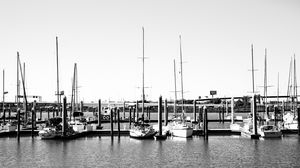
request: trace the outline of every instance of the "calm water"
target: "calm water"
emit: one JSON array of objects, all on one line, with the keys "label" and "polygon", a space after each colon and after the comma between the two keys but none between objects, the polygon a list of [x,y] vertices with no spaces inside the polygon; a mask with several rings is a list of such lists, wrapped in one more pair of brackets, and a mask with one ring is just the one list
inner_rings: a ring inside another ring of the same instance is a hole
[{"label": "calm water", "polygon": [[210,136],[207,142],[201,137],[195,136],[189,139],[175,138],[171,137],[164,141],[146,140],[140,140],[132,139],[126,136],[119,139],[115,136],[113,140],[109,137],[91,137],[67,141],[41,140],[37,137],[32,139],[31,137],[21,137],[20,142],[15,138],[0,138],[0,167],[300,167],[300,138],[296,135],[290,135],[279,139],[253,140],[237,136]]}]

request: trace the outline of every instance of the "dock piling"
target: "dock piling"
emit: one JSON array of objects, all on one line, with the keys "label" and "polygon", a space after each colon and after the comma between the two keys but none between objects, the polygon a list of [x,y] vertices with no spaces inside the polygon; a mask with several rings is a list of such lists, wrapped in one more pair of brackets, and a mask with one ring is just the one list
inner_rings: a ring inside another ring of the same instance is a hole
[{"label": "dock piling", "polygon": [[18,122],[17,129],[17,137],[19,141],[20,137],[20,108],[18,108],[17,111],[17,118]]},{"label": "dock piling", "polygon": [[[159,129],[158,134],[160,136],[162,136],[162,96],[159,97],[158,108],[158,125]],[[166,100],[165,103],[166,105]]]},{"label": "dock piling", "polygon": [[67,100],[65,96],[63,99],[63,110],[62,111],[63,115],[62,113],[63,121],[63,130],[62,128],[63,137],[67,136],[66,135],[67,125],[67,103],[66,102]]},{"label": "dock piling", "polygon": [[137,122],[139,117],[139,108],[138,110],[139,106],[139,102],[137,100],[136,102],[136,118],[135,122]]},{"label": "dock piling", "polygon": [[196,100],[194,100],[193,103],[193,112],[194,122],[198,121],[196,119]]},{"label": "dock piling", "polygon": [[164,104],[164,115],[165,113],[164,120],[164,125],[167,126],[168,122],[168,112],[167,99],[165,99]]},{"label": "dock piling", "polygon": [[208,139],[208,121],[207,112],[207,108],[205,105],[203,109],[204,115],[204,135],[205,139]]},{"label": "dock piling", "polygon": [[125,118],[125,100],[123,103],[123,121]]},{"label": "dock piling", "polygon": [[110,113],[110,117],[111,131],[111,136],[113,139],[113,109],[111,109]]},{"label": "dock piling", "polygon": [[120,110],[118,107],[117,112],[117,118],[118,132],[118,136],[120,139]]},{"label": "dock piling", "polygon": [[36,101],[34,101],[33,104],[32,111],[31,109],[32,113],[31,119],[33,119],[31,121],[32,125],[31,132],[31,136],[34,137],[34,133],[35,123],[34,125],[35,121],[35,116],[36,110],[35,112],[36,108]]},{"label": "dock piling", "polygon": [[97,129],[102,129],[103,127],[101,125],[102,116],[101,115],[101,108],[102,110],[101,103],[101,99],[99,99],[98,102],[98,124]]},{"label": "dock piling", "polygon": [[253,115],[253,135],[251,135],[251,139],[258,139],[259,137],[258,133],[257,132],[257,116],[256,101],[256,96],[255,93],[252,97],[252,110],[251,108]]},{"label": "dock piling", "polygon": [[48,120],[50,119],[50,113],[49,108],[47,108]]},{"label": "dock piling", "polygon": [[129,111],[129,128],[131,128],[131,123],[132,115],[131,117],[132,109],[130,106]]},{"label": "dock piling", "polygon": [[298,120],[298,134],[300,137],[300,116],[299,118],[300,114],[300,108],[297,108],[297,114],[298,118],[297,116]]}]

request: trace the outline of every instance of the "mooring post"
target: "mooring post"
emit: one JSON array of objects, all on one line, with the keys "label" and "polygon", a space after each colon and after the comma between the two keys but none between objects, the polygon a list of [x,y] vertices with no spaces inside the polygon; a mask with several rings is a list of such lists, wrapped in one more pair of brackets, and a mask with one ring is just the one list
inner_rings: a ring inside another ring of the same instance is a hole
[{"label": "mooring post", "polygon": [[35,124],[34,125],[35,121],[35,116],[36,110],[35,112],[36,108],[36,100],[35,102],[34,100],[33,105],[31,112],[32,112],[31,118],[32,120],[31,121],[32,125],[30,126],[32,126],[31,131],[32,138],[34,136],[34,132]]},{"label": "mooring post", "polygon": [[194,100],[193,103],[193,113],[194,121],[196,124],[196,100]]},{"label": "mooring post", "polygon": [[136,111],[136,107],[133,107],[133,122],[136,122],[136,118],[135,120],[136,114],[135,116]]},{"label": "mooring post", "polygon": [[117,117],[118,131],[118,137],[120,137],[120,110],[118,107],[117,112]]},{"label": "mooring post", "polygon": [[47,108],[48,120],[50,119],[50,113],[49,108]]},{"label": "mooring post", "polygon": [[113,137],[113,107],[110,112],[110,118],[111,132],[111,137]]},{"label": "mooring post", "polygon": [[123,120],[125,120],[125,100],[123,103]]},{"label": "mooring post", "polygon": [[17,137],[19,141],[20,135],[20,108],[18,108],[17,111],[17,118],[18,122],[17,129]]},{"label": "mooring post", "polygon": [[223,104],[222,109],[222,123],[224,123],[225,118],[224,113],[225,115],[225,108]]},{"label": "mooring post", "polygon": [[148,105],[145,109],[146,113],[146,117],[148,121],[149,119],[148,107],[149,109]]},{"label": "mooring post", "polygon": [[117,123],[117,109],[119,108],[115,107],[114,110],[114,123]]},{"label": "mooring post", "polygon": [[132,111],[132,107],[130,107],[129,110],[129,130],[131,127],[131,120],[132,116],[131,115]]},{"label": "mooring post", "polygon": [[234,99],[235,98],[231,97],[231,124],[235,123],[234,122]]},{"label": "mooring post", "polygon": [[159,97],[158,106],[158,123],[159,131],[158,132],[160,137],[162,134],[162,96]]},{"label": "mooring post", "polygon": [[198,125],[199,130],[201,127],[201,121],[203,124],[203,106],[199,109],[199,112]]},{"label": "mooring post", "polygon": [[137,122],[139,117],[139,110],[138,107],[139,109],[139,104],[137,100],[136,102],[136,118],[135,122]]},{"label": "mooring post", "polygon": [[55,109],[51,109],[53,110],[53,119],[55,116]]},{"label": "mooring post", "polygon": [[205,105],[203,111],[204,109],[204,135],[205,139],[208,139],[208,122],[207,109]]},{"label": "mooring post", "polygon": [[297,116],[298,120],[298,134],[300,137],[300,116],[299,118],[300,114],[300,108],[297,108],[297,112],[298,118]]},{"label": "mooring post", "polygon": [[151,114],[150,110],[151,112],[151,107],[149,105],[148,110],[149,115],[148,117],[149,123],[151,119]]},{"label": "mooring post", "polygon": [[63,109],[62,113],[63,111],[62,117],[63,115],[63,131],[62,129],[63,133],[63,137],[67,136],[66,135],[67,125],[67,102],[66,104],[67,99],[65,96],[63,99]]},{"label": "mooring post", "polygon": [[3,108],[3,123],[5,126],[6,114],[6,110],[4,106]]},{"label": "mooring post", "polygon": [[168,112],[167,99],[165,99],[164,104],[164,115],[165,113],[164,120],[164,125],[167,126],[168,122]]},{"label": "mooring post", "polygon": [[278,106],[275,106],[274,111],[274,122],[276,127],[277,125],[277,116],[279,112],[277,111],[279,111]]},{"label": "mooring post", "polygon": [[9,121],[11,121],[11,108],[9,104]]},{"label": "mooring post", "polygon": [[256,103],[256,96],[255,93],[252,97],[252,103],[253,119],[253,135],[251,135],[251,139],[258,139],[259,137],[257,133],[257,116],[256,112],[257,114]]},{"label": "mooring post", "polygon": [[218,107],[219,119],[219,123],[221,123],[221,112],[220,107]]},{"label": "mooring post", "polygon": [[42,108],[40,108],[40,121],[42,121]]},{"label": "mooring post", "polygon": [[[281,116],[281,122],[283,122],[283,118],[284,110],[284,101],[282,101],[282,105]],[[298,118],[299,118],[299,117],[298,116]]]},{"label": "mooring post", "polygon": [[99,99],[98,102],[98,124],[97,129],[102,129],[101,122],[102,118],[101,109],[102,111],[101,103],[101,99]]}]

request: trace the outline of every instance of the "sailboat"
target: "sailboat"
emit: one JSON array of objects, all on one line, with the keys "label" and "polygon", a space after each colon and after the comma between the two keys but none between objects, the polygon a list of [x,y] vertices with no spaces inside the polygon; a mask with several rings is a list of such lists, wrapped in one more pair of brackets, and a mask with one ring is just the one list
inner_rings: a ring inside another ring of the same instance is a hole
[{"label": "sailboat", "polygon": [[[142,120],[137,120],[139,121],[135,122],[133,126],[130,130],[130,137],[135,138],[142,139],[153,138],[156,133],[156,132],[150,124],[146,123],[144,123],[144,119],[142,117]],[[144,88],[144,58],[145,60],[144,53],[144,28],[142,28],[143,34],[143,54],[142,61],[143,65],[142,80],[142,111],[144,117],[144,103],[145,99]]]},{"label": "sailboat", "polygon": [[180,56],[181,74],[181,86],[182,104],[182,113],[181,115],[177,115],[176,110],[176,101],[177,96],[176,89],[176,75],[175,64],[174,65],[175,88],[175,98],[174,102],[175,106],[174,111],[174,117],[170,123],[168,125],[170,134],[173,136],[180,137],[185,137],[183,138],[191,137],[193,133],[193,129],[187,122],[186,117],[184,113],[184,108],[183,89],[183,82],[182,63],[182,55],[181,40],[181,36],[179,36],[180,40]]},{"label": "sailboat", "polygon": [[295,56],[294,54],[294,58],[290,63],[290,69],[289,76],[288,93],[287,93],[291,100],[290,105],[291,105],[291,109],[290,112],[286,112],[283,116],[283,123],[284,129],[298,129],[298,117],[300,117],[296,115],[297,113],[297,102],[298,104],[297,97],[297,89],[296,70],[296,63]]},{"label": "sailboat", "polygon": [[258,135],[259,133],[261,137],[266,138],[278,138],[282,136],[282,134],[281,130],[276,127],[278,126],[268,124],[269,118],[269,116],[267,108],[268,108],[267,103],[267,86],[268,88],[267,81],[267,51],[265,48],[265,69],[264,74],[264,101],[266,113],[264,116],[266,121],[265,124],[261,125],[258,130]]},{"label": "sailboat", "polygon": [[[46,123],[46,127],[45,127],[41,130],[40,130],[38,134],[41,139],[57,139],[72,138],[76,136],[78,134],[73,129],[68,123],[67,121],[66,126],[65,135],[64,137],[62,129],[63,125],[62,121],[63,123],[62,117],[58,116],[58,112],[57,115],[57,116],[48,120]],[[59,81],[58,57],[58,37],[56,37],[56,49],[57,67],[57,94],[56,92],[58,103],[58,111],[60,111],[60,96],[63,95],[63,91],[61,92],[59,92]]]}]

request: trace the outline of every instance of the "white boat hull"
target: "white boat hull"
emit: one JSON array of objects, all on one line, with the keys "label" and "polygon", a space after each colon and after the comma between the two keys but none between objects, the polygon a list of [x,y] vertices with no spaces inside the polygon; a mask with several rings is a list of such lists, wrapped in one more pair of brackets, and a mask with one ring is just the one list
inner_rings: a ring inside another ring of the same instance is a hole
[{"label": "white boat hull", "polygon": [[171,129],[170,132],[172,136],[181,137],[188,138],[186,137],[191,137],[193,134],[193,128],[181,128],[177,129]]},{"label": "white boat hull", "polygon": [[274,132],[262,132],[260,133],[261,137],[266,138],[280,138],[282,136],[282,132],[280,131],[276,131]]}]

